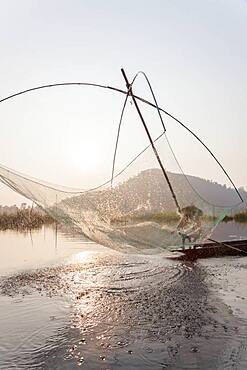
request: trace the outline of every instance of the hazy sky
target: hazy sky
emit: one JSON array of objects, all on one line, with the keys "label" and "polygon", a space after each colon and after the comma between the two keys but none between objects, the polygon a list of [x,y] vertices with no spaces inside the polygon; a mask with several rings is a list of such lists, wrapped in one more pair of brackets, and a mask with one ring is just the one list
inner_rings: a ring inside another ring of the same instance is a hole
[{"label": "hazy sky", "polygon": [[[247,160],[247,41],[247,2],[243,0],[175,0],[131,1],[41,0],[0,0],[0,41],[1,51],[0,68],[1,74],[0,97],[34,86],[53,82],[74,81],[95,82],[125,88],[119,68],[124,67],[129,76],[133,76],[139,69],[145,71],[151,80],[160,105],[186,123],[208,144],[225,166],[238,186],[247,186],[246,164]],[[0,105],[1,134],[0,143],[0,163],[14,169],[45,180],[70,186],[83,187],[95,183],[99,174],[103,177],[111,171],[109,167],[123,96],[83,87],[74,87],[49,90],[16,98]],[[167,133],[186,172],[225,183],[220,171],[212,166],[211,162],[185,134],[175,123],[167,120]],[[123,163],[129,156],[146,143],[145,135],[136,124],[132,107],[129,103],[122,143]],[[1,186],[0,203],[4,204],[18,201],[14,193]],[[148,96],[142,83],[138,82],[137,91]],[[147,120],[152,114],[147,111]]]}]

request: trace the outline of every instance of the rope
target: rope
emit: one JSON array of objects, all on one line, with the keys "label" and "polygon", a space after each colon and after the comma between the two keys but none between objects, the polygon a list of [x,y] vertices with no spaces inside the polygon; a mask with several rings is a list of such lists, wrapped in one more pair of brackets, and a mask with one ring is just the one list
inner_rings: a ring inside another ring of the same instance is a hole
[{"label": "rope", "polygon": [[247,255],[247,252],[238,248],[232,246],[223,242],[220,242],[210,238],[208,238],[208,240],[213,242],[219,245],[222,245],[231,249],[236,250],[239,252],[244,253]]},{"label": "rope", "polygon": [[200,199],[209,205],[213,207],[224,208],[228,208],[232,209],[238,206],[242,203],[242,201],[234,205],[230,206],[224,205],[220,205],[214,204],[210,202],[203,197],[201,195],[192,184],[189,179],[187,175],[184,172],[177,158],[168,138],[166,133],[165,132],[165,137],[172,154],[181,172],[184,176],[186,180],[195,193],[197,194]]},{"label": "rope", "polygon": [[111,187],[112,187],[114,176],[115,165],[117,152],[118,144],[120,135],[120,131],[124,114],[124,113],[126,106],[129,95],[130,89],[129,89],[126,95],[123,106],[121,113],[119,122],[118,127],[117,135],[116,140],[114,151],[113,160],[112,168],[111,181]]},{"label": "rope", "polygon": [[[155,103],[155,106],[159,116],[164,132],[166,131],[165,124],[164,126],[163,118],[160,112],[159,106],[158,105],[157,100],[152,87],[150,82],[147,76],[143,71],[139,71],[136,75],[134,81],[140,74],[143,75],[148,85],[152,95],[153,99]],[[133,83],[132,84],[133,86]]]},{"label": "rope", "polygon": [[139,107],[133,94],[132,87],[131,85],[130,85],[124,70],[122,68],[121,71],[125,80],[127,88],[129,89],[130,87],[130,93],[132,97],[135,106],[140,118],[145,130],[151,145],[153,151],[161,169],[164,176],[168,185],[174,201],[177,209],[179,213],[181,213],[181,209],[178,202],[176,195],[171,184],[168,176],[161,160],[153,141],[149,131],[142,114]]},{"label": "rope", "polygon": [[115,164],[117,151],[121,127],[125,109],[126,107],[127,101],[132,89],[133,85],[140,74],[142,74],[147,82],[153,98],[155,103],[156,109],[158,113],[164,132],[166,131],[162,116],[158,107],[157,99],[156,98],[150,82],[148,78],[144,72],[140,71],[134,76],[134,77],[132,81],[129,85],[125,100],[124,101],[123,107],[121,112],[120,119],[118,127],[117,135],[114,152],[112,169],[111,186],[112,188],[112,186],[114,175]]},{"label": "rope", "polygon": [[[107,89],[126,95],[128,92],[118,88],[110,86],[93,83],[81,82],[64,82],[62,83],[55,83],[43,85],[23,90],[0,99],[0,103],[4,102],[10,99],[18,96],[24,94],[34,91],[47,88],[66,86],[89,86]],[[204,147],[214,159],[220,167],[232,185],[239,197],[242,204],[244,201],[239,191],[236,187],[233,181],[223,166],[217,158],[212,152],[206,144],[200,139],[198,135],[193,132],[190,128],[181,121],[161,107],[156,107],[156,105],[152,103],[147,100],[135,95],[132,96],[140,101],[144,102],[144,103],[157,109],[165,114],[174,120],[180,125],[194,136]]]},{"label": "rope", "polygon": [[[20,177],[25,180],[33,183],[39,185],[47,187],[49,189],[63,193],[78,194],[82,194],[97,190],[98,189],[104,186],[109,184],[111,181],[111,179],[101,184],[96,187],[86,190],[82,190],[78,189],[72,190],[69,187],[67,190],[59,189],[55,188],[55,184],[54,186],[47,184],[42,183],[42,181],[37,179],[30,178],[26,175],[18,172],[16,172],[6,167],[2,166],[0,168],[2,168],[14,175]],[[114,179],[118,177],[140,157],[145,151],[151,147],[151,144],[147,146],[140,152],[121,170],[114,176]],[[10,179],[6,179],[3,175],[0,174],[0,178],[3,183],[12,188],[12,190],[16,191],[16,189],[13,184],[11,186],[12,181]],[[154,142],[158,141],[164,134],[164,132],[163,131],[154,141]],[[24,193],[18,190],[20,194],[27,197]],[[31,201],[32,199],[28,197]]]}]

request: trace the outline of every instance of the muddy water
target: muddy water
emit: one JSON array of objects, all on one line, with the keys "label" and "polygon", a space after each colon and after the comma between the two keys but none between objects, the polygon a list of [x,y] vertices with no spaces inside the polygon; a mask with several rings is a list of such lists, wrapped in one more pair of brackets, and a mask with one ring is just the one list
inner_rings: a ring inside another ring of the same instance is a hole
[{"label": "muddy water", "polygon": [[[56,244],[53,230],[43,230],[30,236],[11,233],[0,234],[0,329],[0,369],[47,369],[52,370],[59,369],[141,369],[247,369],[247,257],[202,260],[196,263],[182,263],[168,259],[169,255],[164,253],[156,256],[124,255],[90,243],[60,234]],[[228,232],[225,228],[221,233],[222,238],[223,231],[230,237],[240,231],[243,238],[246,232],[229,224]]]}]

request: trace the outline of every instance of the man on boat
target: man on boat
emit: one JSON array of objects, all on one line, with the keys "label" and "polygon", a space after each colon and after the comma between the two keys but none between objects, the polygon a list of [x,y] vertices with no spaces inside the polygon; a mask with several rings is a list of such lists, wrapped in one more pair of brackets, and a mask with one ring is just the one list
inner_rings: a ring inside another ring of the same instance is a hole
[{"label": "man on boat", "polygon": [[193,205],[190,206],[188,206],[181,209],[181,218],[179,223],[177,226],[177,230],[182,239],[183,247],[184,249],[186,240],[188,240],[189,243],[194,242],[199,238],[201,230],[203,214],[202,210]]}]

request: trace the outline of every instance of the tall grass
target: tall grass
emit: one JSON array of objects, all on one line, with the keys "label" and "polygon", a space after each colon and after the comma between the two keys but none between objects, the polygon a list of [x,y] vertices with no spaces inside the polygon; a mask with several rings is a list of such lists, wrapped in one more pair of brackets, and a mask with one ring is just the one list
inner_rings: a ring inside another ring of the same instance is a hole
[{"label": "tall grass", "polygon": [[33,211],[31,213],[29,209],[20,209],[15,213],[6,213],[0,214],[0,230],[6,230],[10,229],[15,230],[25,230],[39,228],[43,226],[41,225],[47,224],[51,224],[55,221],[49,216],[38,212]]},{"label": "tall grass", "polygon": [[241,212],[234,214],[236,215],[230,216],[226,215],[223,220],[225,222],[234,221],[240,223],[247,223],[247,210]]},{"label": "tall grass", "polygon": [[175,212],[162,212],[158,213],[149,213],[141,215],[131,215],[119,218],[112,219],[111,223],[122,223],[122,224],[130,222],[140,222],[151,221],[159,223],[171,223],[178,222],[180,219],[179,215]]},{"label": "tall grass", "polygon": [[[158,213],[149,213],[141,215],[131,215],[123,217],[112,219],[112,223],[115,223],[126,224],[130,222],[138,222],[151,221],[159,223],[172,223],[179,222],[180,218],[179,214],[175,212],[162,212]],[[226,215],[223,220],[223,222],[235,221],[236,222],[243,223],[247,222],[247,210],[238,213],[232,216],[230,216]],[[210,215],[205,214],[202,216],[202,220],[206,222],[212,222],[217,220],[217,217]]]},{"label": "tall grass", "polygon": [[147,214],[139,216],[135,216],[132,218],[133,220],[144,221],[153,221],[159,223],[169,223],[178,222],[180,219],[179,215],[175,212],[159,212],[161,213]]},{"label": "tall grass", "polygon": [[245,223],[247,222],[247,211],[245,211],[235,214],[234,219],[236,222]]}]

